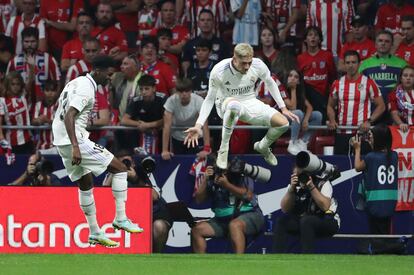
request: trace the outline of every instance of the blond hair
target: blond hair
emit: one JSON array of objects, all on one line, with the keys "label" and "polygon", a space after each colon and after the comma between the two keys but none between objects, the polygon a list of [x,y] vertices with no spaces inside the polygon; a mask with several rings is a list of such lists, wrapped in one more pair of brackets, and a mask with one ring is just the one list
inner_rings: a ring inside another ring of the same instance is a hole
[{"label": "blond hair", "polygon": [[236,45],[234,49],[234,55],[240,58],[247,57],[252,57],[253,55],[253,47],[246,43],[240,43]]}]

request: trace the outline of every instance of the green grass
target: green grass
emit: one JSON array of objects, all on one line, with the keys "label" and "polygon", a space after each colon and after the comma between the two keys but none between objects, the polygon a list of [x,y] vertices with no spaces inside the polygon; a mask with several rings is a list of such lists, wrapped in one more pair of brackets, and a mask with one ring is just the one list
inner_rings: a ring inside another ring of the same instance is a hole
[{"label": "green grass", "polygon": [[235,274],[246,274],[250,275],[263,274],[299,274],[303,275],[322,274],[336,275],[341,274],[376,274],[390,274],[394,275],[409,274],[414,274],[414,256],[372,256],[350,255],[288,255],[284,254],[274,255],[242,255],[220,254],[199,255],[187,254],[133,255],[63,255],[35,254],[0,254],[0,274],[24,274],[33,275],[40,274],[44,275],[51,274],[69,274],[73,275],[88,274],[155,274],[159,275],[170,274],[204,274],[208,275]]}]

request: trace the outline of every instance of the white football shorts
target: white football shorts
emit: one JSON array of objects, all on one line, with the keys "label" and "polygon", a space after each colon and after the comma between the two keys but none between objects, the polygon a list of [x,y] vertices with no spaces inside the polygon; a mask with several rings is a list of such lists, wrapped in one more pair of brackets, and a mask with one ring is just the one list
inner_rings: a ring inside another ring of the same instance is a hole
[{"label": "white football shorts", "polygon": [[109,165],[114,157],[114,155],[101,145],[97,144],[93,142],[88,139],[79,142],[79,147],[81,155],[81,163],[78,165],[72,165],[72,145],[56,146],[59,154],[62,158],[63,163],[70,179],[74,182],[78,180],[83,176],[91,172],[96,176],[98,176],[107,170],[108,165]]},{"label": "white football shorts", "polygon": [[[252,125],[265,126],[271,127],[271,119],[274,114],[279,112],[279,111],[257,99],[251,99],[240,101],[236,99],[230,99],[238,101],[241,105],[241,110],[239,118],[242,121]],[[218,106],[216,101],[216,107],[221,106],[217,110],[219,116],[222,118],[224,114],[227,103],[225,104],[219,104]]]}]

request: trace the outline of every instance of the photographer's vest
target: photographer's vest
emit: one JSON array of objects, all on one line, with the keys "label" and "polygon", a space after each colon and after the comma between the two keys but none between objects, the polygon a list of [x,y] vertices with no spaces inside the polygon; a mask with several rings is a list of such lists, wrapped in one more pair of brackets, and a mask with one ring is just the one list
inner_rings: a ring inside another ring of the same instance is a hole
[{"label": "photographer's vest", "polygon": [[386,153],[382,152],[371,152],[366,155],[364,159],[366,166],[366,168],[363,174],[363,181],[359,188],[359,193],[363,193],[365,195],[366,203],[366,209],[368,213],[376,217],[388,217],[393,215],[398,195],[397,191],[398,185],[397,186],[398,176],[398,154],[393,150],[390,165],[387,165]]},{"label": "photographer's vest", "polygon": [[248,212],[256,210],[258,207],[256,194],[251,202],[242,202],[241,206],[239,207],[240,200],[232,194],[227,190],[216,185],[216,184],[209,182],[208,185],[209,191],[213,197],[212,202],[212,210],[215,214],[215,217],[222,218],[229,218],[235,216],[235,214]]}]

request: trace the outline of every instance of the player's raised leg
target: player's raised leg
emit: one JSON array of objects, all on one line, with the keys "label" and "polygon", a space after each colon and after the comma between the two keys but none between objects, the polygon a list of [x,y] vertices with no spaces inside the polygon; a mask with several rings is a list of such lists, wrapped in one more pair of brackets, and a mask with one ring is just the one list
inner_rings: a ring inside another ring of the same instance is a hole
[{"label": "player's raised leg", "polygon": [[88,173],[80,178],[78,181],[79,191],[79,203],[88,223],[90,232],[88,240],[89,244],[98,244],[109,247],[115,247],[119,246],[119,243],[112,240],[105,236],[105,235],[101,230],[98,224],[96,216],[96,209],[94,197],[93,192],[93,187],[92,183],[93,181],[92,174]]},{"label": "player's raised leg", "polygon": [[114,157],[108,167],[109,172],[113,173],[112,187],[112,191],[115,201],[116,211],[116,215],[113,222],[113,227],[116,229],[121,229],[131,233],[140,233],[144,230],[137,224],[133,223],[127,218],[126,211],[127,189],[128,189],[127,182],[127,169],[125,165],[115,157]]},{"label": "player's raised leg", "polygon": [[271,118],[271,126],[265,136],[259,141],[254,144],[254,150],[262,154],[264,158],[267,163],[273,166],[277,166],[277,160],[275,156],[270,148],[271,144],[280,137],[283,133],[287,131],[289,127],[289,123],[285,116],[278,112],[273,114]]},{"label": "player's raised leg", "polygon": [[221,144],[219,149],[216,163],[219,168],[223,169],[227,169],[228,154],[229,148],[229,143],[232,133],[240,115],[242,107],[239,101],[232,98],[229,98],[224,101],[223,105],[224,111],[223,117],[222,138]]}]

